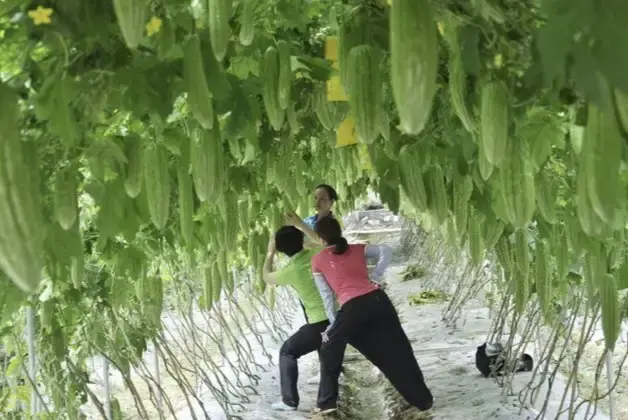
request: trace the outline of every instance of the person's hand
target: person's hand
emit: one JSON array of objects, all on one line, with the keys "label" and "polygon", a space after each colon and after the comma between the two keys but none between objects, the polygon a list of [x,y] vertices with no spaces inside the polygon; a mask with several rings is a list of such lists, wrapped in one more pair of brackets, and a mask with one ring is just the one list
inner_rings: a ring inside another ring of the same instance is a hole
[{"label": "person's hand", "polygon": [[384,276],[376,277],[375,277],[371,275],[369,279],[371,280],[369,281],[379,287],[382,291],[386,291],[387,287],[387,284],[383,277]]},{"label": "person's hand", "polygon": [[322,342],[325,343],[329,342],[329,338],[328,334],[332,326],[330,325],[329,325],[324,332],[321,333],[322,338]]},{"label": "person's hand", "polygon": [[284,220],[286,225],[295,226],[295,227],[299,225],[302,221],[300,217],[294,212],[292,211],[293,212],[288,212],[284,214]]}]

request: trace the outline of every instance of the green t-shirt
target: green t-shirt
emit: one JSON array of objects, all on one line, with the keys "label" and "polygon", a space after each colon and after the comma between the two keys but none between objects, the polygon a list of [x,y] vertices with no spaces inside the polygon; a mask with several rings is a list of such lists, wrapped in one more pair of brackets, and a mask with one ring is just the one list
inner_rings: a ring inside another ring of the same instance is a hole
[{"label": "green t-shirt", "polygon": [[317,323],[327,320],[327,316],[324,307],[322,298],[314,281],[311,268],[311,261],[313,256],[318,253],[319,248],[310,250],[303,250],[292,257],[287,265],[276,273],[276,281],[278,285],[290,286],[294,288],[304,307],[307,318],[309,323]]}]

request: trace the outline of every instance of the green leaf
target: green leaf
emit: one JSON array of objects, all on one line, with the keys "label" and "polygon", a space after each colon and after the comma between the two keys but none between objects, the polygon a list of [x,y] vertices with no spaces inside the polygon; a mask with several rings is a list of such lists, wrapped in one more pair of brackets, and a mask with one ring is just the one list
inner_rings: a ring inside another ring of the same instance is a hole
[{"label": "green leaf", "polygon": [[309,18],[304,12],[305,2],[301,0],[276,0],[276,8],[281,18],[277,20],[277,25],[286,28],[295,28],[302,32],[305,32],[306,26],[309,22]]},{"label": "green leaf", "polygon": [[323,81],[327,81],[330,77],[334,71],[332,65],[331,61],[326,59],[303,55],[296,58],[309,69],[310,77],[315,80]]},{"label": "green leaf", "polygon": [[20,308],[27,298],[26,294],[20,289],[0,270],[0,290],[2,290],[2,295],[0,298],[0,325],[9,321]]},{"label": "green leaf", "polygon": [[9,377],[13,377],[17,374],[19,374],[19,370],[17,370],[21,367],[22,363],[22,358],[17,356],[14,356],[11,360],[11,361],[8,365],[5,371],[4,376]]},{"label": "green leaf", "polygon": [[557,24],[550,22],[539,29],[536,35],[536,44],[542,64],[543,72],[543,79],[545,86],[552,86],[555,79],[564,77],[567,56],[573,44],[571,34],[566,31]]},{"label": "green leaf", "polygon": [[628,28],[626,25],[626,19],[628,19],[628,9],[625,4],[616,4],[609,7],[606,5],[597,9],[594,18],[594,37],[596,41],[592,47],[592,54],[600,70],[608,79],[610,83],[625,91],[628,91],[628,50],[625,48],[618,48],[617,45],[618,40],[624,40],[628,39]]},{"label": "green leaf", "polygon": [[17,11],[15,10],[24,2],[21,0],[0,0],[0,17],[2,17],[7,14],[13,12]]},{"label": "green leaf", "polygon": [[615,275],[616,277],[618,290],[623,290],[628,289],[628,258],[624,260],[624,261],[620,267]]},{"label": "green leaf", "polygon": [[599,106],[604,107],[604,90],[598,72],[597,64],[592,56],[588,47],[582,43],[579,43],[574,46],[573,55],[574,62],[572,70],[572,76],[577,89],[584,95],[586,99],[597,104]]},{"label": "green leaf", "polygon": [[229,73],[234,75],[240,79],[248,79],[251,75],[255,76],[259,76],[260,72],[260,65],[258,61],[252,57],[243,55],[239,55],[231,58],[230,60]]}]

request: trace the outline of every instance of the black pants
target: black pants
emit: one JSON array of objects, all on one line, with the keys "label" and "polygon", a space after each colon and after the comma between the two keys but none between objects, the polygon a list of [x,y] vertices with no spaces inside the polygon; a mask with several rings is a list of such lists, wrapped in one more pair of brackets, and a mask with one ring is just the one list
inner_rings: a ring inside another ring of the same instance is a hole
[{"label": "black pants", "polygon": [[346,346],[350,344],[354,347],[381,371],[408,403],[421,410],[430,409],[433,403],[433,397],[425,382],[411,345],[402,327],[396,311],[388,296],[382,290],[378,290],[356,298],[344,304],[338,313],[333,328],[328,332],[329,341],[321,346],[321,377],[317,405],[322,410],[336,408],[338,396],[338,380]]},{"label": "black pants", "polygon": [[[293,407],[297,407],[299,403],[299,396],[297,388],[298,378],[298,360],[300,357],[320,349],[322,341],[321,335],[329,325],[329,322],[326,320],[318,323],[304,325],[294,334],[285,341],[280,350],[280,378],[282,399],[285,404]],[[323,379],[323,373],[321,369],[321,382]]]},{"label": "black pants", "polygon": [[[300,305],[303,311],[304,317],[307,323],[309,324],[309,320],[304,304],[299,300]],[[316,349],[318,353],[319,360],[319,362],[321,357],[320,348],[320,344],[319,347]],[[321,343],[322,345],[322,342]]]}]

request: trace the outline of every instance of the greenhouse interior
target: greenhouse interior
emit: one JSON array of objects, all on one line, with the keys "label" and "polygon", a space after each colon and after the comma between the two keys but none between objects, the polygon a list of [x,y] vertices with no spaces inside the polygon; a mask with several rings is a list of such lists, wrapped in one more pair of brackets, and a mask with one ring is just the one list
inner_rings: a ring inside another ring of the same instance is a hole
[{"label": "greenhouse interior", "polygon": [[366,420],[628,420],[628,106],[628,48],[620,52],[617,39],[628,40],[628,5],[617,0],[0,0],[0,420],[294,420],[317,419]]}]

